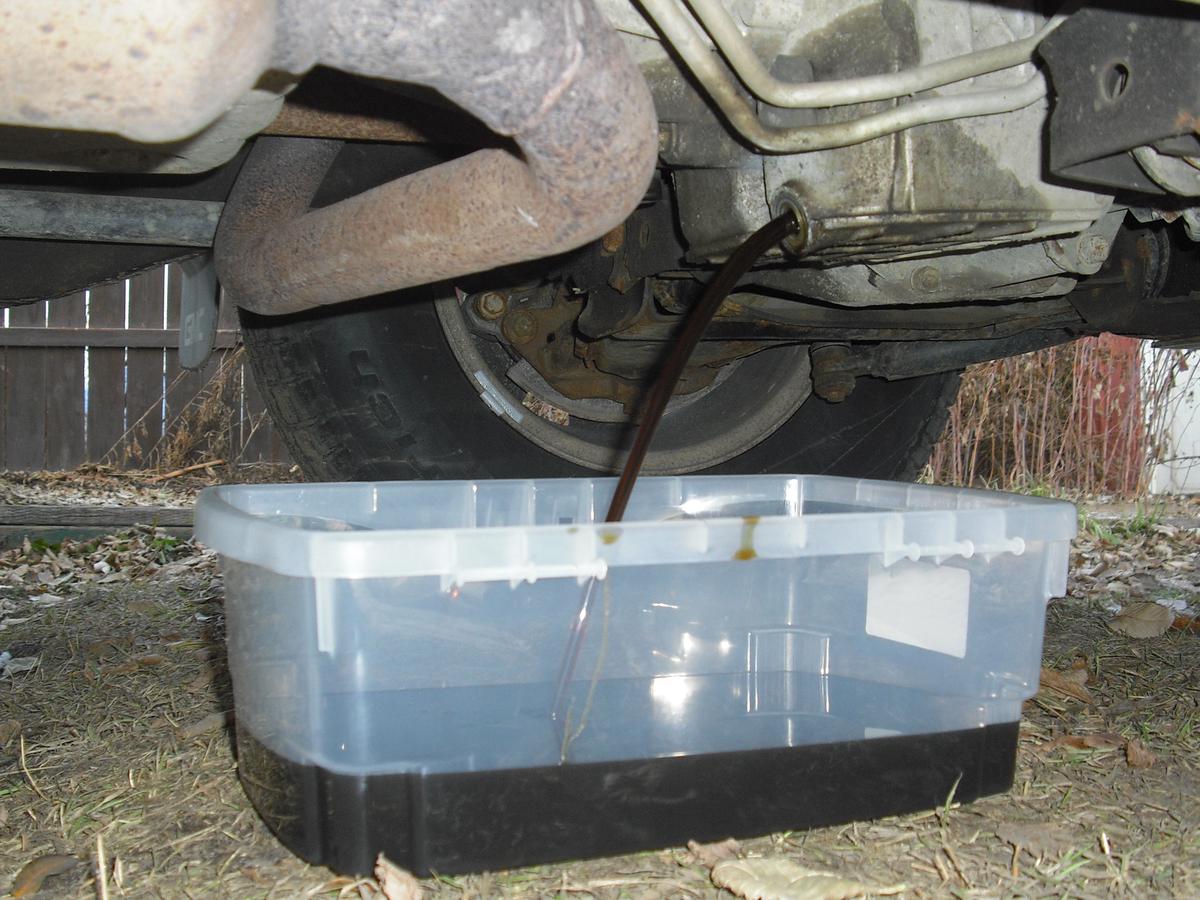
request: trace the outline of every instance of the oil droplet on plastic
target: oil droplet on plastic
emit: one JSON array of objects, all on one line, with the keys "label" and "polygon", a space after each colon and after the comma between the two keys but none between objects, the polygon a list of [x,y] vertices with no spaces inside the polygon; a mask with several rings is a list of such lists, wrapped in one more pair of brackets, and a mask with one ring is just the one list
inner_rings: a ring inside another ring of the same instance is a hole
[{"label": "oil droplet on plastic", "polygon": [[734,555],[734,560],[746,561],[754,559],[758,555],[753,545],[753,537],[755,528],[760,520],[760,516],[745,516],[743,522],[741,541],[741,545]]}]

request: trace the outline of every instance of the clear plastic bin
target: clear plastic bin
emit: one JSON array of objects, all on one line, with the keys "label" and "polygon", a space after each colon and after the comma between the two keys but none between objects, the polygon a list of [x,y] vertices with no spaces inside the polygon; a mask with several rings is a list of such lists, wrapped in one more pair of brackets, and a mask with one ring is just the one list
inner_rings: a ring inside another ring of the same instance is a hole
[{"label": "clear plastic bin", "polygon": [[[346,871],[366,871],[380,848],[416,870],[463,871],[726,836],[712,796],[757,766],[763,777],[738,791],[775,795],[787,779],[802,796],[820,759],[821,792],[852,781],[865,802],[826,800],[820,813],[799,813],[812,799],[758,804],[767,813],[736,826],[743,834],[935,805],[957,777],[959,800],[1008,786],[1021,703],[1037,689],[1045,600],[1063,592],[1076,515],[1071,504],[997,493],[816,476],[696,476],[641,479],[621,525],[601,523],[616,479],[230,486],[206,489],[196,508],[196,537],[220,553],[225,574],[229,651],[243,769],[248,791],[267,821],[301,855]],[[461,832],[461,819],[490,795],[493,815],[539,817],[570,797],[608,811],[608,829],[559,817],[542,847],[530,834],[516,846]],[[682,777],[690,786],[670,817],[646,804],[656,786]],[[556,689],[573,632],[580,649],[556,704]],[[614,802],[603,778],[635,779]],[[591,581],[586,630],[577,623]],[[861,763],[841,772],[834,760],[852,758]]]}]

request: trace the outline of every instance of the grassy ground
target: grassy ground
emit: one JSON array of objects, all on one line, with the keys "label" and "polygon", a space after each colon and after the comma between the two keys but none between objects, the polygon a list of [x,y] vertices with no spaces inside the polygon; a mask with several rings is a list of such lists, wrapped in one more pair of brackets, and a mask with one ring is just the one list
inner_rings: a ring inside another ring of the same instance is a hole
[{"label": "grassy ground", "polygon": [[[261,823],[240,789],[225,713],[232,705],[222,649],[222,587],[213,559],[185,544],[137,533],[59,552],[33,547],[0,559],[0,650],[38,661],[37,667],[0,681],[0,892],[28,862],[47,854],[75,857],[79,863],[46,881],[38,897],[99,897],[97,855],[103,852],[108,897],[358,897],[368,893],[325,870],[306,866],[283,849]],[[1182,629],[1139,641],[1108,628],[1114,604],[1135,599],[1195,600],[1200,533],[1184,519],[1169,527],[1144,517],[1131,520],[1090,519],[1074,553],[1070,596],[1048,607],[1045,662],[1077,686],[1076,697],[1045,690],[1025,707],[1015,785],[1009,793],[960,806],[953,802],[909,816],[742,841],[735,852],[744,857],[789,859],[875,885],[906,885],[903,896],[1025,897],[1200,896],[1200,637]],[[727,897],[710,881],[710,853],[672,848],[640,855],[422,882],[426,895],[453,897]]]}]

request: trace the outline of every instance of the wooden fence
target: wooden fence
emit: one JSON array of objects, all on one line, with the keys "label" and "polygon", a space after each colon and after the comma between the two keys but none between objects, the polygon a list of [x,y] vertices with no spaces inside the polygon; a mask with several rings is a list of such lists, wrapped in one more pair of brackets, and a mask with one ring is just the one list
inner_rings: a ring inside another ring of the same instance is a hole
[{"label": "wooden fence", "polygon": [[244,462],[286,462],[286,452],[272,427],[240,347],[235,311],[222,305],[216,351],[202,372],[182,371],[177,360],[181,275],[177,267],[169,266],[68,297],[6,309],[0,338],[0,470],[67,470],[87,461],[127,468],[180,465],[218,457]]}]

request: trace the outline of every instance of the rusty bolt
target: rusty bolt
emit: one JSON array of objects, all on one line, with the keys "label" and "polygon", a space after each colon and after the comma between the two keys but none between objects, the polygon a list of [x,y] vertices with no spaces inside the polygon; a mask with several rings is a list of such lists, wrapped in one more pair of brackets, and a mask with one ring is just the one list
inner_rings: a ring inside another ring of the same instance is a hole
[{"label": "rusty bolt", "polygon": [[915,290],[925,293],[936,293],[941,287],[939,270],[933,266],[922,266],[913,271],[910,277],[910,283]]},{"label": "rusty bolt", "polygon": [[832,343],[815,345],[810,349],[812,389],[819,397],[831,403],[838,403],[846,399],[855,388],[857,378],[849,368],[851,357],[848,345]]},{"label": "rusty bolt", "polygon": [[1102,265],[1107,258],[1110,250],[1109,242],[1100,235],[1085,235],[1080,238],[1078,248],[1078,257],[1081,264],[1088,265]]},{"label": "rusty bolt", "polygon": [[507,298],[502,294],[492,291],[488,291],[475,298],[475,309],[482,318],[491,321],[501,318],[507,311]]},{"label": "rusty bolt", "polygon": [[623,222],[603,235],[601,239],[601,246],[602,250],[605,255],[612,255],[621,249],[625,241],[625,226]]},{"label": "rusty bolt", "polygon": [[537,321],[528,311],[518,310],[506,316],[503,321],[502,332],[507,339],[514,343],[526,343],[535,337],[537,330]]}]

